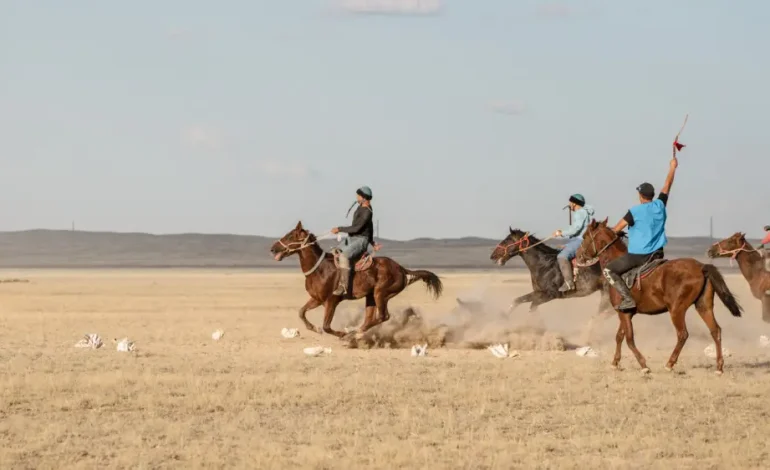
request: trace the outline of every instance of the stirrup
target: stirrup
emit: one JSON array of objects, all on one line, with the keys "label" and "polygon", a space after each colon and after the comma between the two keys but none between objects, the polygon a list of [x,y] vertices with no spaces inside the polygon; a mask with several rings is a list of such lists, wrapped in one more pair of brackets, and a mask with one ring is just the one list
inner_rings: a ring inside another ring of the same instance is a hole
[{"label": "stirrup", "polygon": [[575,286],[576,285],[565,282],[558,290],[560,291],[558,292],[567,292],[571,291],[575,289]]}]

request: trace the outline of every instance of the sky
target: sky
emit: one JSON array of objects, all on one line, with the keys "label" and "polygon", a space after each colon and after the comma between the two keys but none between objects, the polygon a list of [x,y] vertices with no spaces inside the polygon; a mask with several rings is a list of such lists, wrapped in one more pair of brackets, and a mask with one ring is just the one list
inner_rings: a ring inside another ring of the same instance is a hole
[{"label": "sky", "polygon": [[546,235],[564,226],[568,216],[562,209],[571,193],[582,193],[600,217],[616,221],[638,200],[634,188],[644,180],[660,188],[667,172],[672,140],[687,113],[690,118],[680,140],[686,144],[669,202],[669,236],[709,235],[709,217],[713,215],[715,237],[742,231],[757,237],[770,219],[768,172],[770,137],[766,131],[770,76],[770,3],[714,0],[644,1],[422,0],[330,0],[181,0],[113,2],[94,0],[0,0],[0,230],[76,228],[82,230],[165,233],[231,233],[281,236],[300,220],[316,234],[346,223],[345,214],[359,186],[370,185],[381,237],[394,239],[476,236],[503,238],[510,226]]}]

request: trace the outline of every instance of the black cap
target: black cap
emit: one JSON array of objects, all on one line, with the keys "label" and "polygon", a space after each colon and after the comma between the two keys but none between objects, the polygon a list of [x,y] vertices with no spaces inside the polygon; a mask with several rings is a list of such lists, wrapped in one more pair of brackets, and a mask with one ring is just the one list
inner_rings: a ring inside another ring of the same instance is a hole
[{"label": "black cap", "polygon": [[636,188],[637,192],[646,199],[651,199],[654,197],[655,193],[654,187],[649,183],[645,182],[641,184]]}]

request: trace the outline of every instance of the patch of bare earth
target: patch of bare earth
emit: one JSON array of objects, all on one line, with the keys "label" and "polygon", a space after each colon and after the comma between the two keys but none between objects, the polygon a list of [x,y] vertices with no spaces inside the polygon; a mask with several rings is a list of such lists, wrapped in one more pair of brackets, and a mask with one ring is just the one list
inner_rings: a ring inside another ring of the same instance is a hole
[{"label": "patch of bare earth", "polygon": [[[511,316],[503,313],[505,304],[528,289],[525,276],[504,271],[446,275],[446,296],[435,303],[417,284],[391,302],[394,323],[382,325],[378,336],[355,346],[301,329],[299,339],[281,338],[282,327],[302,328],[296,312],[306,300],[301,273],[256,273],[216,271],[29,271],[11,274],[32,282],[3,284],[0,293],[0,468],[501,468],[763,468],[767,466],[770,404],[770,355],[756,345],[759,334],[770,332],[742,279],[728,275],[728,283],[747,307],[745,318],[733,319],[720,304],[717,311],[726,346],[732,350],[722,377],[713,375],[714,362],[702,353],[710,338],[695,311],[687,317],[691,335],[674,373],[662,370],[676,340],[668,315],[635,318],[637,342],[654,372],[644,377],[624,345],[621,372],[609,370],[617,319],[597,323],[591,344],[603,354],[597,359],[580,358],[571,350],[599,302],[598,296],[547,304],[533,317],[522,307]],[[85,333],[136,340],[137,353],[118,353],[110,341],[98,351],[72,347]],[[522,357],[500,360],[480,348],[491,342],[508,342]],[[350,325],[362,305],[354,302],[341,307],[336,328]],[[456,304],[483,284],[482,308]],[[331,356],[310,358],[301,353],[304,346],[331,346]],[[412,358],[405,349],[413,343],[429,342],[428,358]],[[226,332],[222,341],[212,341],[211,333],[220,327]],[[321,310],[309,313],[312,322],[321,323]]]}]

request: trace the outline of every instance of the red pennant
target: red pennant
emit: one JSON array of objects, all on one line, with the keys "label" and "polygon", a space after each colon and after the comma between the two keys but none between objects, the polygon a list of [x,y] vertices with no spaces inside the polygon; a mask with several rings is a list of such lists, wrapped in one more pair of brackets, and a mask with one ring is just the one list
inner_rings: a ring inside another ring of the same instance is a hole
[{"label": "red pennant", "polygon": [[686,145],[679,143],[676,139],[673,143],[673,145],[676,149],[676,151],[681,151]]}]

